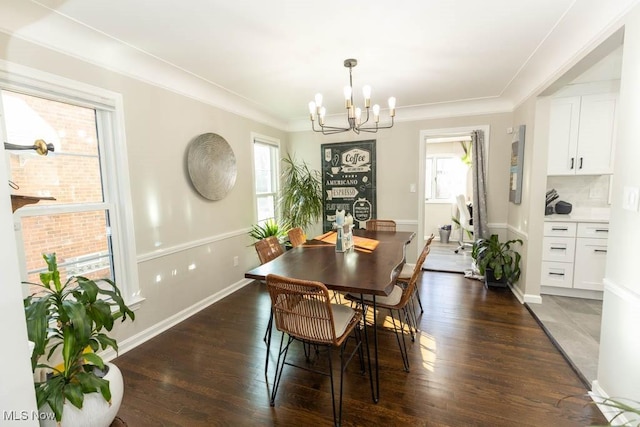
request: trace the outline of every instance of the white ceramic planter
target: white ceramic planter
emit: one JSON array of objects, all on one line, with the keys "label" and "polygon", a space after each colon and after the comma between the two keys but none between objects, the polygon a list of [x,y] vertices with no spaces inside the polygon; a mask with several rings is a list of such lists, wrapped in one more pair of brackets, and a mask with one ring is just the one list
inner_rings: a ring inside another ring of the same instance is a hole
[{"label": "white ceramic planter", "polygon": [[[101,393],[97,392],[84,395],[83,408],[80,410],[67,401],[64,405],[61,427],[109,427],[116,416],[120,407],[122,401],[124,390],[123,378],[120,370],[113,363],[106,363],[109,367],[109,371],[104,378],[109,381],[112,400],[110,405],[106,402]],[[54,417],[52,420],[40,420],[40,427],[56,427],[57,425]],[[40,410],[43,412],[52,412],[48,404]]]}]

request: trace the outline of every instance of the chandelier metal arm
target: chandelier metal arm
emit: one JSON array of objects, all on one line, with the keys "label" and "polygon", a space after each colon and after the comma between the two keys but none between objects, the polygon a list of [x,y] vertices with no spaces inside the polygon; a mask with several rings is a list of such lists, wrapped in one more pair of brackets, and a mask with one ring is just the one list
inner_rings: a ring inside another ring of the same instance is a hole
[{"label": "chandelier metal arm", "polygon": [[[374,126],[363,126],[368,123],[371,117],[370,112],[371,105],[370,98],[371,89],[368,85],[363,88],[363,92],[365,100],[366,117],[361,121],[363,111],[359,108],[355,108],[353,93],[353,83],[352,70],[357,64],[357,60],[353,59],[346,59],[343,65],[349,69],[349,87],[345,88],[345,100],[347,112],[347,117],[348,127],[339,127],[324,125],[325,109],[322,105],[322,94],[316,94],[316,102],[309,102],[310,117],[312,124],[312,130],[327,135],[344,132],[351,130],[358,134],[364,132],[374,133],[381,129],[387,129],[393,127],[394,123],[395,109],[395,98],[389,98],[389,113],[391,120],[391,124],[383,126],[379,126],[379,105],[373,105]],[[316,118],[320,129],[316,128],[315,124]]]}]

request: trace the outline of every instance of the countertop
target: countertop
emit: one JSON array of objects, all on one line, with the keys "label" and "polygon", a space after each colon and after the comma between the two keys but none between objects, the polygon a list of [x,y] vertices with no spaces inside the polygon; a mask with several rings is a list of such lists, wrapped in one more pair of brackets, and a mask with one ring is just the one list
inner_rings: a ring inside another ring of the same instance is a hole
[{"label": "countertop", "polygon": [[576,208],[569,214],[564,215],[562,214],[545,215],[545,222],[580,222],[605,223],[609,222],[610,214],[610,208]]}]

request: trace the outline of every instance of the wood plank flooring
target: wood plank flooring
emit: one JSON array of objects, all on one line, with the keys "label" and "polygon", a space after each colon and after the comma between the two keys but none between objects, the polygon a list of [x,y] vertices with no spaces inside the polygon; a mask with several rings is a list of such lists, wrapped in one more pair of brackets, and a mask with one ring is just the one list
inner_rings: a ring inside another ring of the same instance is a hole
[{"label": "wood plank flooring", "polygon": [[[587,390],[529,313],[508,290],[486,290],[481,282],[465,279],[462,275],[424,271],[420,280],[421,296],[425,311],[421,319],[421,330],[414,344],[409,341],[410,373],[404,372],[394,333],[383,330],[379,331],[381,396],[378,404],[371,401],[368,374],[360,375],[357,359],[350,364],[345,375],[343,421],[344,426],[583,426],[607,423],[599,411],[584,398],[562,398],[584,395]],[[294,368],[285,369],[274,408],[269,405],[269,388],[264,377],[265,345],[262,339],[269,314],[269,298],[263,285],[255,282],[142,345],[115,359],[124,376],[125,393],[119,416],[130,426],[332,426],[331,396],[328,378]],[[269,382],[274,380],[271,360]]]}]

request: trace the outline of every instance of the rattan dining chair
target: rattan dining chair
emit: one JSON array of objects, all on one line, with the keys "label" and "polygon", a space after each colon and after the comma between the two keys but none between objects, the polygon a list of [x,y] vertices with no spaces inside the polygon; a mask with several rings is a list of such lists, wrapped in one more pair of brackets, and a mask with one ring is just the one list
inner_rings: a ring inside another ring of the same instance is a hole
[{"label": "rattan dining chair", "polygon": [[[412,265],[405,263],[396,281],[405,286],[407,284],[411,278],[416,268],[422,269],[424,262],[423,260],[423,264],[418,266],[418,264]],[[417,302],[420,308],[420,312],[423,313],[424,311],[420,297],[419,290],[416,285],[413,299]],[[434,238],[432,233],[425,243],[425,247],[423,249],[430,246]]]},{"label": "rattan dining chair", "polygon": [[392,220],[378,219],[371,219],[366,222],[366,229],[376,231],[396,231],[396,222]]},{"label": "rattan dining chair", "polygon": [[[268,275],[266,279],[272,305],[276,328],[282,332],[280,347],[270,399],[271,406],[275,406],[275,400],[285,364],[325,375],[330,376],[334,425],[340,425],[342,414],[343,376],[347,365],[357,352],[359,357],[361,371],[364,375],[365,370],[361,337],[361,332],[358,326],[362,318],[361,311],[348,306],[331,303],[328,290],[325,285],[319,282],[301,280],[274,275]],[[328,372],[323,372],[304,366],[297,365],[287,361],[288,350],[295,340],[302,342],[307,360],[310,361],[310,352],[307,347],[326,347],[328,356]],[[336,406],[331,352],[334,347],[340,349],[340,382],[338,404]],[[353,349],[345,354],[349,337],[356,341]]]},{"label": "rattan dining chair", "polygon": [[259,258],[261,264],[268,262],[276,258],[284,253],[284,250],[277,237],[273,236],[268,237],[257,241],[254,245]]},{"label": "rattan dining chair", "polygon": [[[417,284],[417,280],[425,260],[430,251],[430,244],[433,239],[429,238],[417,260],[412,274],[406,286],[397,281],[397,277],[400,269],[396,272],[396,283],[392,291],[389,295],[376,297],[376,308],[381,310],[385,308],[389,310],[394,330],[399,347],[405,371],[409,372],[409,360],[404,331],[404,324],[407,324],[412,340],[414,340],[414,330],[417,331],[418,327],[417,320],[410,310],[411,301],[413,297]],[[359,295],[350,294],[346,294],[345,298],[359,305],[363,300],[365,307],[373,306],[373,296],[366,294],[362,296],[362,301]],[[393,313],[396,311],[400,327],[396,326],[396,320]]]},{"label": "rattan dining chair", "polygon": [[306,236],[302,228],[300,227],[294,227],[288,231],[288,234],[289,240],[293,248],[300,246],[306,242]]},{"label": "rattan dining chair", "polygon": [[[256,242],[254,245],[261,264],[264,264],[276,258],[284,253],[284,250],[277,237],[273,236],[269,236]],[[267,351],[265,365],[265,375],[267,374],[269,361],[271,338],[272,334],[273,312],[271,312],[265,333],[263,339],[267,346]]]}]

